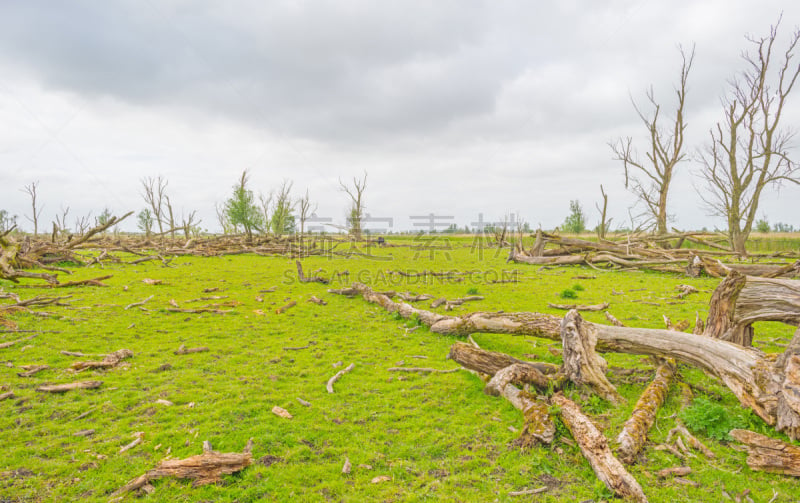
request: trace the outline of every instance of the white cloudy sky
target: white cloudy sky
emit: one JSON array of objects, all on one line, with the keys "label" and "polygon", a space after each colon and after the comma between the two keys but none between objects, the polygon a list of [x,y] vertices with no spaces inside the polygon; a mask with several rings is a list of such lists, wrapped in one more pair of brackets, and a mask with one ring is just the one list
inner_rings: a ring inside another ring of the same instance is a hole
[{"label": "white cloudy sky", "polygon": [[[411,229],[410,214],[453,215],[459,225],[518,211],[532,226],[555,227],[567,216],[570,199],[580,199],[594,226],[601,182],[609,195],[614,224],[624,224],[634,199],[623,187],[622,166],[613,159],[607,142],[623,135],[645,140],[628,96],[641,100],[652,82],[657,97],[669,108],[680,65],[679,45],[697,44],[687,101],[689,151],[702,147],[710,127],[721,117],[719,100],[729,78],[744,67],[739,54],[748,47],[744,34],[765,35],[782,11],[784,36],[800,23],[800,3],[774,0],[578,1],[284,1],[94,0],[63,2],[30,0],[0,2],[0,208],[22,216],[31,212],[23,186],[38,179],[47,227],[61,207],[70,207],[70,219],[109,207],[117,214],[142,208],[140,178],[161,174],[169,180],[168,192],[177,209],[197,210],[206,229],[218,230],[213,204],[224,201],[243,169],[251,170],[252,189],[267,193],[284,179],[293,180],[296,195],[307,188],[321,215],[343,221],[347,202],[336,181],[368,173],[367,212],[376,217],[393,217],[395,229]],[[724,227],[724,221],[709,216],[693,187],[695,161],[681,165],[669,204],[678,228]],[[759,214],[800,227],[800,189],[793,186],[766,193]],[[798,90],[784,119],[787,126],[800,123],[800,94]]]}]

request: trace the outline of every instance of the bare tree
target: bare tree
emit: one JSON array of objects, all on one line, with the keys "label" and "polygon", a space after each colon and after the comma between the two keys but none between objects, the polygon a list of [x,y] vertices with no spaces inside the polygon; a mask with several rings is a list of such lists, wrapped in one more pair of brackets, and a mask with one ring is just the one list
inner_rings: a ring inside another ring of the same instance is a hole
[{"label": "bare tree", "polygon": [[34,237],[38,236],[38,221],[44,206],[37,206],[37,190],[39,185],[39,181],[37,181],[25,186],[22,190],[28,194],[31,198],[32,216],[25,215],[26,218],[34,224]]},{"label": "bare tree", "polygon": [[351,198],[351,205],[348,214],[348,228],[352,237],[357,240],[361,240],[362,234],[362,222],[364,214],[364,202],[363,197],[366,186],[367,174],[365,170],[363,179],[353,178],[353,186],[349,187],[339,179],[340,189],[346,193]]},{"label": "bare tree", "polygon": [[196,210],[189,213],[188,217],[182,217],[182,226],[186,240],[190,239],[192,233],[197,227],[202,220],[199,219],[195,222],[196,214]]},{"label": "bare tree", "polygon": [[598,225],[597,230],[597,234],[599,239],[605,239],[607,231],[609,230],[611,222],[614,219],[607,218],[607,211],[608,197],[604,190],[602,184],[600,185],[601,193],[603,200],[603,204],[602,209],[597,203],[596,206],[597,210],[601,213],[601,219]]},{"label": "bare tree", "polygon": [[778,186],[783,182],[800,183],[800,167],[789,159],[788,152],[793,132],[778,128],[786,100],[800,73],[800,63],[794,61],[794,51],[800,39],[800,30],[795,29],[792,35],[776,71],[772,69],[774,45],[781,19],[770,28],[769,36],[760,38],[746,37],[755,47],[755,54],[743,52],[746,69],[731,81],[728,95],[722,98],[725,114],[724,120],[719,122],[710,131],[710,142],[699,155],[703,165],[701,173],[708,190],[699,194],[714,214],[727,218],[729,238],[734,251],[741,255],[746,255],[746,241],[750,234],[756,217],[760,198],[764,189],[769,186]]},{"label": "bare tree", "polygon": [[670,129],[665,129],[659,124],[661,105],[656,101],[653,86],[647,91],[646,96],[652,111],[648,114],[643,111],[631,97],[633,107],[647,129],[649,137],[649,145],[646,155],[647,161],[640,160],[631,137],[621,138],[616,142],[608,143],[615,155],[614,159],[622,161],[625,169],[625,185],[644,205],[648,216],[658,234],[668,233],[667,220],[667,200],[675,166],[686,157],[683,146],[685,129],[684,112],[687,79],[691,68],[695,52],[693,45],[690,55],[680,48],[682,63],[679,87],[675,90],[677,101],[674,119],[670,119]]},{"label": "bare tree", "polygon": [[165,193],[164,198],[164,202],[166,206],[167,210],[165,213],[165,220],[168,213],[168,219],[169,228],[168,233],[169,231],[171,239],[175,240],[175,232],[177,229],[175,223],[173,209],[169,196],[168,197]]},{"label": "bare tree", "polygon": [[298,199],[297,204],[299,215],[298,215],[300,222],[300,235],[301,243],[303,238],[305,226],[305,222],[313,212],[317,210],[317,206],[315,203],[312,207],[308,190],[307,190],[304,196]]},{"label": "bare tree", "polygon": [[274,195],[271,191],[267,197],[263,193],[259,193],[259,200],[261,208],[263,215],[264,227],[263,231],[265,235],[269,232],[270,220],[270,212]]},{"label": "bare tree", "polygon": [[169,182],[160,175],[156,178],[148,177],[141,179],[142,186],[144,191],[142,196],[146,203],[151,209],[154,217],[159,229],[159,235],[164,233],[163,225],[165,222],[165,215],[164,208],[166,196],[166,188]]},{"label": "bare tree", "polygon": [[91,212],[85,216],[76,217],[75,224],[75,232],[79,235],[83,235],[89,228],[90,224]]},{"label": "bare tree", "polygon": [[61,209],[61,214],[56,214],[55,219],[53,223],[55,228],[61,233],[68,233],[69,229],[67,228],[66,219],[70,209],[69,205],[65,208],[62,204]]}]

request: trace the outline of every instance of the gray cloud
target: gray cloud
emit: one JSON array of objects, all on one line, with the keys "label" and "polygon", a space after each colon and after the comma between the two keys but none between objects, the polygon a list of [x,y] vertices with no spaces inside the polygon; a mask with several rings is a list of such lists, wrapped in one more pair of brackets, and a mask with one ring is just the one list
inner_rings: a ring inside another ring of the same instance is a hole
[{"label": "gray cloud", "polygon": [[[620,186],[620,167],[612,161],[606,141],[643,132],[628,98],[642,101],[650,83],[660,99],[669,104],[680,61],[676,45],[697,43],[697,56],[690,80],[688,120],[691,147],[699,146],[719,113],[718,97],[738,67],[744,32],[763,33],[784,9],[784,32],[800,21],[800,8],[777,0],[763,2],[711,0],[661,3],[621,0],[606,2],[376,2],[182,1],[49,2],[33,0],[0,5],[0,99],[0,161],[4,201],[24,212],[24,198],[13,189],[33,179],[61,180],[49,196],[63,201],[91,187],[109,195],[108,205],[140,206],[135,188],[138,178],[164,172],[174,180],[188,207],[203,207],[207,224],[213,227],[212,201],[221,199],[241,169],[254,168],[254,181],[266,187],[286,176],[315,189],[325,212],[341,216],[335,178],[368,170],[375,188],[375,213],[431,212],[433,206],[464,215],[477,212],[476,205],[496,213],[518,209],[547,226],[558,224],[570,198],[580,198],[589,209],[601,182],[611,194],[619,222],[632,199]],[[698,207],[687,170],[676,181],[676,212],[681,226],[702,226],[706,221]],[[786,219],[790,213],[786,197],[771,199],[770,211]],[[788,113],[787,122],[800,119],[799,98]]]}]

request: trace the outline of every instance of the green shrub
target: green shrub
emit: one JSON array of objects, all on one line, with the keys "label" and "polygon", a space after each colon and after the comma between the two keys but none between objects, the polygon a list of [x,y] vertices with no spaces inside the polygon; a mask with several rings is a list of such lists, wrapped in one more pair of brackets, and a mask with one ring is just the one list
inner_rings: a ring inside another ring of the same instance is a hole
[{"label": "green shrub", "polygon": [[572,290],[577,291],[583,291],[584,289],[584,288],[581,284],[575,283],[571,288]]},{"label": "green shrub", "polygon": [[477,287],[472,287],[467,290],[467,294],[470,295],[477,295],[479,292]]},{"label": "green shrub", "polygon": [[705,398],[700,397],[694,399],[691,406],[683,410],[679,415],[689,429],[696,433],[719,440],[730,440],[729,433],[731,429],[747,427],[747,420],[740,414],[734,414],[721,405],[713,402]]},{"label": "green shrub", "polygon": [[564,299],[573,299],[577,298],[577,295],[575,291],[571,289],[566,289],[561,292],[560,292],[559,296]]}]

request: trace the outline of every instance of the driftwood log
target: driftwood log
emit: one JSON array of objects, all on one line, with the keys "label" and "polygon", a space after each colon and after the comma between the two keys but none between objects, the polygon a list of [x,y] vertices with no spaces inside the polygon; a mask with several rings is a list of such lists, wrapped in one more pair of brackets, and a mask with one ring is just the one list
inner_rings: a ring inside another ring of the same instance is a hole
[{"label": "driftwood log", "polygon": [[134,355],[133,351],[126,349],[121,349],[105,356],[105,358],[101,361],[81,361],[73,363],[70,368],[74,370],[97,369],[106,369],[115,367],[123,360],[131,357]]},{"label": "driftwood log", "polygon": [[551,399],[552,403],[560,408],[560,417],[578,444],[583,455],[587,459],[596,475],[606,486],[610,490],[620,497],[637,502],[646,502],[647,499],[640,485],[619,460],[613,456],[606,438],[591,421],[588,417],[583,414],[577,404],[560,394],[556,394]]},{"label": "driftwood log", "polygon": [[753,337],[753,323],[760,321],[778,321],[795,326],[800,325],[800,280],[768,278],[744,276],[733,270],[713,292],[709,307],[709,315],[705,325],[705,335],[732,342],[744,346],[751,346]]},{"label": "driftwood log", "polygon": [[103,383],[102,381],[83,381],[81,382],[76,382],[64,384],[52,385],[43,385],[36,388],[37,391],[55,393],[62,393],[68,391],[79,389],[95,389],[100,387]]},{"label": "driftwood log", "polygon": [[210,445],[206,440],[204,444],[204,450],[202,454],[183,459],[166,459],[162,461],[153,469],[138,477],[116,491],[112,496],[120,498],[126,493],[142,488],[153,480],[166,477],[173,477],[181,479],[192,479],[192,486],[197,486],[214,483],[221,481],[221,476],[237,472],[248,466],[252,463],[252,455],[247,447],[243,453],[221,453],[211,450]]},{"label": "driftwood log", "polygon": [[729,432],[732,437],[746,446],[748,451],[747,463],[750,469],[800,477],[800,447],[788,444],[779,440],[772,438],[748,430],[736,429]]},{"label": "driftwood log", "polygon": [[632,464],[635,460],[636,456],[643,446],[646,440],[648,432],[654,423],[658,410],[663,404],[666,398],[670,384],[675,374],[676,369],[674,361],[668,360],[658,366],[654,380],[644,391],[638,400],[630,417],[626,422],[616,440],[619,445],[617,453],[621,461],[627,464]]}]

